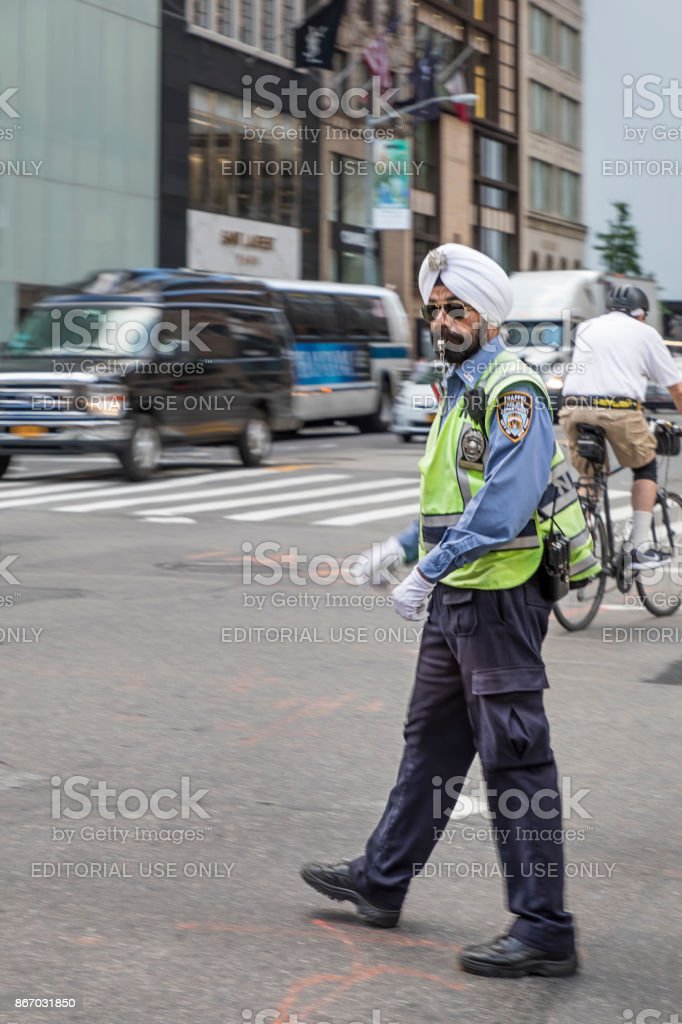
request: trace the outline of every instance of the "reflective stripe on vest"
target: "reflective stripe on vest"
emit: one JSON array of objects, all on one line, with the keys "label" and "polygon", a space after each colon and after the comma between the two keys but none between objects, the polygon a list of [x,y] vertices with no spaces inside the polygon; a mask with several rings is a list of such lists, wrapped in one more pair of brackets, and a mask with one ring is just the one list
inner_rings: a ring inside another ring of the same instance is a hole
[{"label": "reflective stripe on vest", "polygon": [[[514,384],[534,384],[549,406],[549,398],[542,379],[528,366],[504,351],[490,363],[478,382],[486,391],[486,429],[482,432],[466,413],[462,395],[441,426],[444,407],[442,403],[429,435],[425,453],[420,463],[422,478],[420,509],[420,557],[437,546],[448,528],[457,525],[467,505],[482,486],[489,449],[487,439],[499,394]],[[555,444],[548,483],[537,510],[515,538],[454,571],[440,581],[446,585],[479,589],[502,589],[519,585],[531,577],[540,567],[544,537],[550,532],[552,512],[556,529],[570,539],[570,578],[590,577],[599,568],[567,462],[559,445]],[[473,432],[478,433],[477,444],[464,448],[466,438]],[[465,456],[484,445],[479,461],[475,462]]]}]

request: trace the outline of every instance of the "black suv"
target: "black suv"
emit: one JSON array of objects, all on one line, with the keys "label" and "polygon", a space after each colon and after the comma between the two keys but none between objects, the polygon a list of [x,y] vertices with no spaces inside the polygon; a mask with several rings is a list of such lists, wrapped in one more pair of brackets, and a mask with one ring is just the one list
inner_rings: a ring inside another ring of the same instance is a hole
[{"label": "black suv", "polygon": [[292,410],[292,335],[288,321],[260,282],[187,271],[159,270],[100,272],[91,280],[33,306],[15,335],[0,348],[0,475],[5,472],[13,454],[112,452],[119,458],[126,476],[132,480],[144,480],[156,469],[163,446],[173,444],[236,444],[245,466],[258,465],[269,453],[273,432],[294,430],[300,425]]}]

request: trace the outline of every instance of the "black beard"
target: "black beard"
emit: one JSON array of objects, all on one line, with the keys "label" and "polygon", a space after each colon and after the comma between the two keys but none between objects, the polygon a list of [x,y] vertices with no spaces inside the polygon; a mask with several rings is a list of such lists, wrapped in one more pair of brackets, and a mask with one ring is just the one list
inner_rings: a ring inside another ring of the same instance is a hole
[{"label": "black beard", "polygon": [[434,346],[438,353],[438,340],[442,339],[445,344],[444,347],[443,358],[446,363],[454,365],[459,365],[476,353],[481,348],[480,331],[474,333],[468,330],[453,330],[441,324],[438,334],[434,335],[433,340]]}]

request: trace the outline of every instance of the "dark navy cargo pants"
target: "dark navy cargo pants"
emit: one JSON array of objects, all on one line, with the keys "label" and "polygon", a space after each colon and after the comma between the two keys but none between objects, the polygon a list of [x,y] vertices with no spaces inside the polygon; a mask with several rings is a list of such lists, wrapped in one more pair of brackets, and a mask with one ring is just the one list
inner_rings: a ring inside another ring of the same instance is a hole
[{"label": "dark navy cargo pants", "polygon": [[510,934],[530,945],[553,952],[570,953],[574,948],[573,918],[563,907],[564,878],[561,805],[557,774],[543,702],[543,690],[548,686],[541,650],[551,608],[533,580],[513,589],[490,591],[457,589],[438,583],[433,593],[421,643],[415,682],[404,731],[405,746],[398,777],[382,817],[368,841],[365,854],[352,862],[351,870],[357,884],[371,902],[383,907],[400,908],[412,878],[429,858],[441,829],[447,828],[455,796],[462,787],[476,753],[480,755],[493,831],[506,884],[510,911],[517,917]]}]

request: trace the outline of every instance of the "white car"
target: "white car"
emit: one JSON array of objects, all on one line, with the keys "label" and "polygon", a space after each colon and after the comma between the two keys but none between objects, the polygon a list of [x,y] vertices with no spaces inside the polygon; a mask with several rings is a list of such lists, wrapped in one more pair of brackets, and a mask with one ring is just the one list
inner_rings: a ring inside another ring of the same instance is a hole
[{"label": "white car", "polygon": [[404,442],[409,442],[414,435],[427,435],[437,412],[438,403],[431,385],[440,380],[432,361],[423,360],[417,363],[407,379],[403,381],[393,405],[391,430]]}]

